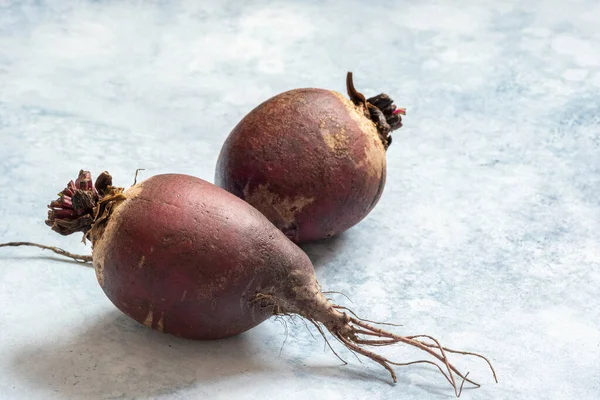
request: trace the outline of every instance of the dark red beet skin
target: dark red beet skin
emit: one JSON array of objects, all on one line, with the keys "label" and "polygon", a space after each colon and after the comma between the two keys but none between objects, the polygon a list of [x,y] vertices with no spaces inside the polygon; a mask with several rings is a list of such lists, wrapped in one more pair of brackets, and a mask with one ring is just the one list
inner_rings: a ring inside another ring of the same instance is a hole
[{"label": "dark red beet skin", "polygon": [[[386,176],[386,148],[391,139],[388,135],[392,127],[382,128],[373,121],[377,112],[373,105],[357,100],[353,102],[336,92],[320,89],[296,89],[276,96],[266,101],[250,112],[232,131],[223,146],[216,167],[214,183],[248,202],[266,215],[269,220],[295,242],[300,243],[330,237],[346,230],[361,221],[376,205],[384,188]],[[390,100],[386,110],[394,129],[401,125],[398,113]]]},{"label": "dark red beet skin", "polygon": [[[298,250],[255,209],[233,196],[223,196],[223,191],[214,185],[190,176],[172,174],[155,176],[126,191],[126,198],[113,213],[101,239],[94,243],[94,261],[99,281],[105,293],[118,308],[136,320],[150,327],[179,336],[196,339],[215,339],[236,335],[257,325],[272,315],[272,310],[250,307],[250,301],[257,289],[269,286],[270,282],[278,279],[283,264],[304,270],[314,276],[312,265],[306,255]],[[254,267],[259,264],[261,275]]]}]

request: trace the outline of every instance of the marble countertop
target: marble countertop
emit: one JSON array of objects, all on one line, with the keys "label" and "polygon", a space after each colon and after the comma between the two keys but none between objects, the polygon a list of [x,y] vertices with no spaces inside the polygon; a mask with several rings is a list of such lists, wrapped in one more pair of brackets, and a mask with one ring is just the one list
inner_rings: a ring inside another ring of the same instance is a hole
[{"label": "marble countertop", "polygon": [[[311,86],[343,91],[346,71],[353,70],[357,88],[369,95],[385,91],[409,111],[388,153],[388,182],[380,203],[366,220],[336,239],[306,246],[323,288],[350,294],[353,310],[367,318],[404,324],[394,330],[403,334],[430,333],[452,347],[478,351],[490,357],[501,381],[496,385],[483,362],[455,356],[455,361],[483,386],[463,393],[465,399],[597,399],[600,395],[600,204],[600,3],[593,1],[457,1],[453,2],[281,1],[0,1],[0,241],[33,240],[81,253],[90,253],[75,237],[59,237],[44,226],[47,202],[83,167],[95,173],[108,169],[120,185],[131,184],[136,168],[145,168],[142,177],[165,172],[189,173],[211,181],[220,145],[236,123],[259,102],[288,89]],[[5,248],[0,251],[0,399],[240,399],[263,398],[310,399],[449,399],[455,396],[440,374],[428,366],[398,367],[399,383],[393,386],[386,371],[368,360],[360,362],[339,346],[335,347],[350,364],[345,366],[300,323],[283,325],[274,319],[236,338],[215,342],[191,342],[153,332],[121,315],[103,294],[91,269],[35,249]],[[385,353],[399,360],[414,359],[420,355],[399,345]]]}]

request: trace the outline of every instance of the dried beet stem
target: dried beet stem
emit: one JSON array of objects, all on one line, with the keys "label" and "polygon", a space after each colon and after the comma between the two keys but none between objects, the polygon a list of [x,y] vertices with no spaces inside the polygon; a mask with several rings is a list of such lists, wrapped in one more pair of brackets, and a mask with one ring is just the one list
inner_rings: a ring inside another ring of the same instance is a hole
[{"label": "dried beet stem", "polygon": [[44,245],[30,242],[9,242],[7,243],[0,244],[0,247],[6,247],[13,246],[11,247],[22,246],[30,246],[52,251],[57,254],[66,257],[70,258],[78,262],[85,263],[92,263],[92,256],[74,254],[57,247]]}]

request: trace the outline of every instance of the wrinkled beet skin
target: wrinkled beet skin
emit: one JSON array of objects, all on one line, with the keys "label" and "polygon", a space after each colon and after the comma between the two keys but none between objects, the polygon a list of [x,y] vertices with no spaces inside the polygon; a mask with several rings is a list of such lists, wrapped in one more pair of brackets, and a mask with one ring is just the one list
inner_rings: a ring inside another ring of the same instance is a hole
[{"label": "wrinkled beet skin", "polygon": [[[215,183],[226,190],[247,201],[262,212],[293,241],[300,243],[330,237],[346,230],[359,222],[369,213],[379,200],[385,183],[385,150],[373,127],[372,134],[365,134],[364,129],[350,115],[348,109],[349,101],[343,102],[340,95],[330,91],[319,89],[299,89],[283,93],[261,104],[247,115],[231,132],[221,151],[216,168]],[[285,205],[294,204],[294,200],[313,199],[311,203],[296,211],[292,218],[285,218],[260,196],[253,195],[261,185],[267,185],[269,193],[276,194],[273,201]],[[359,108],[355,113],[367,124],[371,124]],[[338,142],[333,141],[333,134],[338,134]]]},{"label": "wrinkled beet skin", "polygon": [[[139,322],[163,332],[194,339],[216,339],[236,335],[257,325],[272,315],[273,308],[261,309],[256,305],[250,305],[249,300],[258,292],[269,293],[283,290],[282,296],[290,296],[290,287],[280,283],[316,285],[313,268],[307,256],[268,221],[260,212],[236,197],[205,181],[185,175],[156,175],[126,191],[127,200],[120,204],[108,223],[104,236],[94,244],[94,265],[102,277],[99,281],[106,295],[119,309]],[[295,271],[300,281],[292,282],[288,278],[290,271]]]}]

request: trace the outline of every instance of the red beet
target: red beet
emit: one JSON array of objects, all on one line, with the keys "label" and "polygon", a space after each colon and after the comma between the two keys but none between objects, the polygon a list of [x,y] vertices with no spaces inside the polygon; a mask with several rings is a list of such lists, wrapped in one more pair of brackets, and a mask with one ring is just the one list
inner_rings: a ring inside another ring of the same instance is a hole
[{"label": "red beet", "polygon": [[112,178],[106,173],[101,174],[93,186],[89,172],[81,171],[78,180],[70,183],[57,200],[51,203],[47,223],[56,232],[66,235],[81,231],[93,244],[92,259],[98,281],[108,298],[122,311],[140,323],[162,332],[193,339],[217,339],[236,335],[259,324],[271,316],[298,314],[313,323],[322,332],[323,326],[349,349],[381,364],[396,378],[391,365],[399,365],[368,350],[367,346],[389,345],[400,342],[417,347],[442,363],[440,369],[458,391],[454,375],[474,384],[448,362],[447,353],[473,354],[443,348],[435,339],[423,335],[407,337],[384,331],[366,322],[326,299],[316,279],[313,267],[307,255],[252,206],[212,184],[191,176],[174,174],[157,175],[126,190],[112,186]]},{"label": "red beet", "polygon": [[361,221],[374,207],[382,194],[386,177],[386,150],[391,142],[390,132],[400,127],[403,109],[398,109],[385,93],[368,99],[354,89],[350,72],[346,82],[350,100],[339,93],[321,89],[297,89],[282,93],[262,103],[237,124],[225,142],[218,159],[215,177],[216,184],[246,201],[259,210],[294,242],[301,243],[333,236],[346,230]]}]

